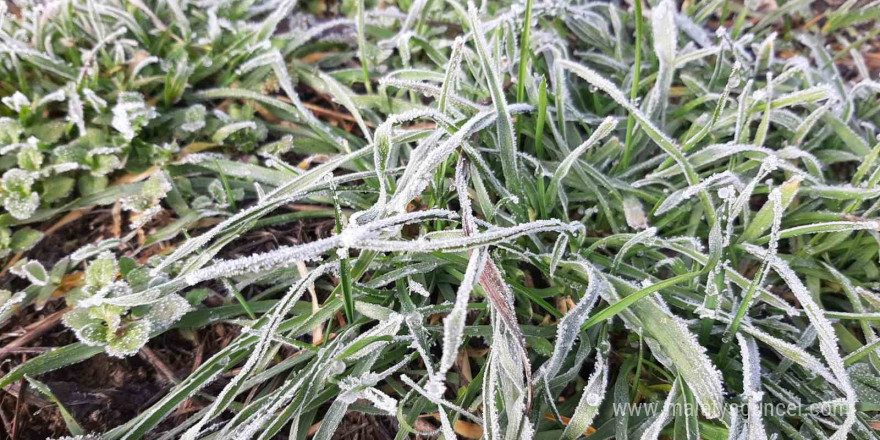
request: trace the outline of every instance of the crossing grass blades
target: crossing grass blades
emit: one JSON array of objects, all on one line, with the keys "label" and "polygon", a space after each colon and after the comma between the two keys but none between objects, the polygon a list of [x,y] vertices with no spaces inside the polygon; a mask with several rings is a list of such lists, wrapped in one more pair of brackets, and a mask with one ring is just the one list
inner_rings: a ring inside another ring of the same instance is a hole
[{"label": "crossing grass blades", "polygon": [[[351,412],[387,418],[399,438],[576,439],[874,439],[880,422],[880,220],[880,144],[877,140],[880,111],[876,65],[877,5],[852,0],[819,16],[805,0],[766,2],[717,0],[628,2],[498,1],[296,2],[292,0],[60,0],[4,3],[0,32],[0,202],[0,260],[4,267],[0,323],[11,323],[24,309],[62,300],[69,308],[62,321],[80,341],[32,358],[0,378],[2,388],[26,379],[43,394],[53,396],[39,376],[97,356],[131,357],[157,335],[225,323],[239,329],[237,336],[130,420],[93,436],[105,439],[330,439]],[[116,206],[125,222],[117,236],[89,244],[51,264],[28,257],[46,241],[46,226],[90,209]],[[267,227],[312,218],[335,223],[333,233],[243,256],[229,256],[237,239]],[[88,435],[55,397],[71,435]],[[189,400],[201,408],[181,418],[174,410]],[[222,295],[227,305],[208,307],[205,295]]]}]

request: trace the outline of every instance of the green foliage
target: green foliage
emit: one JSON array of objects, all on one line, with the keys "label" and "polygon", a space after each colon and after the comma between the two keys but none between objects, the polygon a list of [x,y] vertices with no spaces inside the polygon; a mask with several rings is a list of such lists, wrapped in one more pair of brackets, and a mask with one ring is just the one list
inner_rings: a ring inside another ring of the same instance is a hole
[{"label": "green foliage", "polygon": [[[332,437],[350,411],[390,417],[398,428],[397,438],[439,435],[421,431],[429,419],[447,440],[476,425],[490,439],[588,438],[790,438],[873,439],[880,392],[880,254],[879,89],[859,48],[875,35],[876,5],[847,2],[819,28],[791,26],[816,22],[804,2],[780,3],[777,9],[717,1],[639,3],[630,9],[603,2],[338,2],[172,0],[112,1],[73,0],[49,5],[27,4],[0,20],[0,261],[10,269],[0,289],[0,325],[25,307],[40,307],[60,295],[70,308],[62,321],[81,341],[31,359],[0,378],[0,388],[26,378],[58,406],[72,435],[82,429],[37,376],[102,353],[132,357],[154,336],[222,323],[239,327],[241,333],[129,421],[102,434],[105,439]],[[113,215],[127,220],[116,237],[88,244],[56,261],[38,260],[45,235],[37,228],[76,210],[119,204]],[[172,427],[167,421],[181,403],[197,396],[209,405]],[[280,225],[305,221],[296,237],[278,234]],[[797,413],[759,412],[768,403]]]}]

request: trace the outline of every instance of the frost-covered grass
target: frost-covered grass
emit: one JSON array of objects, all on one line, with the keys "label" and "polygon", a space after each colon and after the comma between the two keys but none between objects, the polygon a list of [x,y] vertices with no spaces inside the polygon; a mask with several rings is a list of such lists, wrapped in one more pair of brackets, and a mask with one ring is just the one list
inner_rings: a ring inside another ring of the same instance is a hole
[{"label": "frost-covered grass", "polygon": [[[331,438],[349,411],[392,417],[398,438],[480,436],[490,439],[658,439],[876,438],[880,404],[880,219],[879,85],[860,49],[877,36],[877,3],[851,1],[817,21],[808,2],[715,1],[630,3],[462,1],[341,2],[338,18],[317,20],[293,0],[58,0],[38,4],[23,1],[0,20],[0,202],[0,261],[8,270],[0,295],[0,325],[22,309],[62,300],[70,307],[63,320],[80,341],[32,359],[0,378],[0,387],[25,379],[56,401],[38,375],[102,354],[122,357],[136,354],[152,336],[224,322],[240,328],[239,335],[129,422],[101,434],[108,439]],[[79,211],[110,205],[128,222],[116,234],[49,264],[27,257],[41,246],[44,225],[74,219]],[[314,217],[336,220],[335,234],[242,257],[228,257],[241,239],[266,227]],[[174,410],[192,398],[202,409],[181,418]],[[64,417],[71,434],[84,434],[76,419]],[[226,306],[207,307],[207,296],[222,297]],[[182,422],[169,431],[168,417]]]}]

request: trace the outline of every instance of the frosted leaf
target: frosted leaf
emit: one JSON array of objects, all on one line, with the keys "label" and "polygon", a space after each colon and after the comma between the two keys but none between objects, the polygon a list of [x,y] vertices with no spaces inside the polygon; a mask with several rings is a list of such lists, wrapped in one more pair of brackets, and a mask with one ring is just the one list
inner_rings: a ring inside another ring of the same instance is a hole
[{"label": "frosted leaf", "polygon": [[[303,277],[294,284],[266,317],[263,325],[259,327],[260,332],[260,340],[252,347],[250,355],[244,365],[228,384],[222,390],[209,408],[199,420],[185,432],[181,438],[190,440],[194,440],[199,434],[207,423],[224,410],[237,393],[244,382],[251,374],[253,369],[262,361],[272,344],[274,336],[282,322],[296,303],[317,278],[325,274],[331,269],[331,265],[322,265],[309,272],[308,276]],[[342,363],[343,371],[346,364],[336,361]]]},{"label": "frosted leaf", "polygon": [[421,387],[410,378],[404,374],[401,374],[400,380],[421,395],[433,403],[444,407],[454,411],[471,420],[483,426],[483,420],[465,409],[450,402],[443,399],[437,398]]},{"label": "frosted leaf", "polygon": [[[464,276],[456,294],[456,299],[452,311],[443,320],[444,332],[442,356],[436,374],[431,378],[432,382],[442,381],[446,373],[454,364],[458,356],[459,348],[463,340],[466,315],[470,294],[478,279],[488,259],[488,248],[478,248],[471,254]],[[434,389],[429,391],[439,391],[443,388],[435,384]],[[435,396],[438,398],[443,394]]]},{"label": "frosted leaf", "polygon": [[549,273],[552,278],[564,254],[568,249],[569,238],[567,234],[560,234],[557,239],[554,245],[551,257],[549,268]]},{"label": "frosted leaf", "polygon": [[17,192],[24,193],[28,192],[35,181],[34,175],[27,171],[16,168],[5,171],[2,177],[2,188],[8,192]]},{"label": "frosted leaf", "polygon": [[870,304],[874,308],[880,309],[880,294],[877,293],[862,287],[855,287],[855,291]]},{"label": "frosted leaf", "polygon": [[188,312],[192,310],[192,307],[186,299],[176,294],[169,294],[156,302],[152,303],[146,317],[152,324],[154,330],[159,330],[167,328]]},{"label": "frosted leaf", "polygon": [[99,96],[92,90],[88,88],[83,88],[82,93],[86,100],[89,104],[96,112],[100,112],[104,110],[107,106],[107,102]]},{"label": "frosted leaf", "polygon": [[828,382],[836,385],[838,382],[836,378],[821,361],[797,345],[784,341],[754,327],[743,324],[742,331],[766,344],[775,350],[787,359],[803,367],[809,371],[823,378]]},{"label": "frosted leaf", "polygon": [[677,46],[678,30],[675,23],[676,9],[675,3],[670,0],[662,0],[651,12],[652,28],[654,44],[654,50],[661,63],[671,64],[674,63]]},{"label": "frosted leaf", "polygon": [[452,45],[452,52],[448,64],[447,64],[442,87],[440,95],[438,107],[440,112],[446,112],[446,101],[450,93],[455,93],[456,81],[460,68],[465,40],[462,36],[457,36]]},{"label": "frosted leaf", "polygon": [[156,118],[159,114],[150,106],[146,105],[143,97],[140,93],[134,92],[122,92],[117,99],[117,103],[113,108],[112,112],[113,116],[111,123],[112,127],[121,133],[126,140],[132,140],[140,129],[148,124],[150,120]]},{"label": "frosted leaf", "polygon": [[744,396],[747,402],[749,415],[748,424],[749,439],[758,440],[766,440],[767,438],[762,419],[761,396],[761,376],[760,357],[758,351],[757,345],[753,339],[737,332],[736,337],[739,344],[742,357],[743,367],[743,380]]},{"label": "frosted leaf", "polygon": [[144,183],[142,190],[143,195],[152,199],[162,199],[172,188],[171,183],[164,172],[157,172],[150,176]]},{"label": "frosted leaf", "polygon": [[667,423],[670,417],[674,405],[678,397],[679,391],[679,383],[676,379],[663,405],[661,412],[654,419],[645,431],[641,437],[641,440],[655,440],[659,438],[660,432]]},{"label": "frosted leaf", "polygon": [[253,121],[240,121],[225,125],[216,131],[212,137],[212,141],[219,143],[223,142],[230,136],[238,131],[247,130],[257,130],[257,124]]},{"label": "frosted leaf", "polygon": [[644,229],[648,227],[647,218],[642,205],[640,201],[632,196],[624,198],[623,203],[624,216],[629,227],[635,229]]},{"label": "frosted leaf", "polygon": [[109,251],[103,251],[98,257],[87,266],[85,277],[85,285],[91,287],[97,290],[114,281],[118,272],[118,268],[115,256]]},{"label": "frosted leaf", "polygon": [[736,186],[742,186],[737,176],[728,170],[723,172],[714,174],[698,183],[677,191],[669,195],[656,209],[654,215],[659,216],[674,208],[692,197],[702,191],[712,187],[723,186],[733,184]]},{"label": "frosted leaf", "polygon": [[392,309],[375,304],[359,301],[355,301],[355,310],[368,318],[379,321],[389,319],[394,312]]},{"label": "frosted leaf", "polygon": [[536,375],[537,380],[551,381],[555,378],[562,366],[565,358],[569,353],[575,341],[579,336],[581,327],[588,317],[600,294],[605,296],[610,288],[605,279],[599,276],[591,266],[586,266],[589,279],[587,289],[573,309],[568,312],[557,325],[556,342],[553,353],[546,363],[540,367]]},{"label": "frosted leaf", "polygon": [[[432,84],[395,78],[381,78],[379,84],[385,86],[390,86],[402,89],[411,90],[426,96],[435,97],[442,97],[443,89]],[[452,92],[448,91],[446,96],[448,103],[471,110],[486,110],[485,106],[475,103]]]},{"label": "frosted leaf", "polygon": [[582,396],[570,420],[563,433],[561,438],[569,440],[581,437],[590,425],[597,414],[601,403],[606,393],[608,378],[608,363],[600,353],[597,357],[595,370],[584,387]]},{"label": "frosted leaf", "polygon": [[426,298],[430,297],[430,294],[422,284],[412,279],[408,279],[408,285],[410,290]]},{"label": "frosted leaf", "polygon": [[24,196],[18,193],[8,194],[4,200],[4,208],[15,218],[21,220],[26,220],[36,211],[39,206],[39,196],[36,192],[32,192]]},{"label": "frosted leaf", "polygon": [[[408,264],[399,268],[381,274],[376,276],[364,284],[368,287],[375,288],[379,288],[401,279],[409,277],[413,275],[428,273],[432,271],[442,264],[433,261],[431,262],[425,262]],[[412,280],[407,283],[410,289],[422,295],[428,295],[430,293],[420,292],[415,289],[425,289],[425,287]]]},{"label": "frosted leaf", "polygon": [[16,112],[21,112],[22,108],[30,107],[30,100],[23,94],[19,91],[16,91],[13,95],[2,98],[2,103]]},{"label": "frosted leaf", "polygon": [[74,251],[69,257],[75,262],[81,261],[105,251],[116,247],[121,244],[121,240],[113,238],[100,241],[96,243],[90,243]]},{"label": "frosted leaf", "polygon": [[359,396],[368,400],[376,406],[376,407],[390,415],[394,415],[397,414],[398,401],[379,390],[373,387],[370,387],[361,392]]},{"label": "frosted leaf", "polygon": [[80,327],[74,329],[74,333],[78,340],[89,346],[105,346],[108,338],[108,328],[99,322],[90,322]]},{"label": "frosted leaf", "polygon": [[[831,440],[844,440],[855,422],[856,402],[856,397],[838,350],[838,341],[832,325],[824,315],[822,308],[814,301],[808,289],[786,262],[777,256],[767,257],[770,264],[776,272],[785,282],[800,303],[811,324],[816,328],[819,341],[820,350],[829,366],[831,371],[839,382],[837,386],[846,398],[845,404],[847,412],[845,419],[832,436]],[[746,244],[745,248],[750,253],[757,256],[762,256],[768,253],[755,246]]]},{"label": "frosted leaf", "polygon": [[186,132],[195,132],[203,128],[206,124],[205,119],[206,109],[204,105],[196,104],[187,109],[184,114],[184,123],[179,127]]},{"label": "frosted leaf", "polygon": [[376,239],[365,237],[359,241],[355,247],[371,250],[393,252],[401,251],[406,252],[417,252],[440,251],[446,252],[468,250],[483,246],[492,245],[517,238],[526,235],[542,232],[555,232],[576,234],[582,230],[583,225],[575,222],[568,224],[555,220],[539,220],[510,227],[497,227],[484,232],[471,235],[432,240],[422,239],[408,241]]},{"label": "frosted leaf", "polygon": [[75,85],[71,83],[68,87],[67,94],[69,98],[68,103],[68,111],[67,120],[74,123],[77,127],[81,135],[85,134],[86,130],[84,112],[82,100],[80,99],[79,95],[76,91]]},{"label": "frosted leaf", "polygon": [[802,188],[801,192],[812,196],[837,200],[862,200],[880,197],[880,187],[870,188],[857,187],[850,185],[810,185],[812,186]]},{"label": "frosted leaf", "polygon": [[[708,418],[716,418],[721,415],[723,408],[723,388],[721,375],[707,355],[704,347],[699,344],[695,335],[689,330],[686,322],[671,313],[666,305],[658,296],[644,298],[630,305],[628,309],[620,314],[626,324],[632,328],[637,328],[644,332],[653,354],[670,368],[674,367],[678,373],[692,391],[702,413]],[[624,280],[616,277],[614,287],[633,293],[639,288]],[[619,301],[620,295],[613,289],[609,289],[606,300],[611,303]]]},{"label": "frosted leaf", "polygon": [[14,294],[8,297],[7,296],[8,292],[4,290],[7,294],[3,294],[4,297],[6,297],[4,301],[0,302],[0,316],[5,316],[14,309],[18,305],[23,303],[27,296],[27,293],[23,291]]},{"label": "frosted leaf", "polygon": [[63,102],[66,98],[66,90],[63,88],[59,88],[53,92],[46,95],[39,99],[36,104],[36,107],[40,107],[46,104],[53,102]]},{"label": "frosted leaf", "polygon": [[641,232],[635,234],[628,240],[621,247],[615,256],[613,263],[613,267],[617,268],[620,264],[625,256],[629,251],[633,247],[640,244],[649,244],[653,238],[657,235],[657,227],[650,227]]},{"label": "frosted leaf", "polygon": [[122,329],[121,335],[113,336],[111,340],[106,347],[106,351],[108,355],[121,358],[136,354],[147,342],[149,338],[150,326],[149,320],[142,320],[134,322]]},{"label": "frosted leaf", "polygon": [[551,180],[551,194],[557,192],[562,186],[562,181],[567,175],[577,159],[591,147],[595,145],[612,132],[618,123],[616,118],[609,116],[599,125],[589,138],[575,149],[560,163]]},{"label": "frosted leaf", "polygon": [[174,164],[203,164],[227,159],[226,156],[219,153],[207,152],[202,153],[196,153],[187,155],[180,159]]},{"label": "frosted leaf", "polygon": [[20,263],[12,267],[10,271],[17,276],[27,279],[32,284],[38,286],[45,286],[49,280],[49,274],[40,262],[35,260],[29,260],[25,259]]}]

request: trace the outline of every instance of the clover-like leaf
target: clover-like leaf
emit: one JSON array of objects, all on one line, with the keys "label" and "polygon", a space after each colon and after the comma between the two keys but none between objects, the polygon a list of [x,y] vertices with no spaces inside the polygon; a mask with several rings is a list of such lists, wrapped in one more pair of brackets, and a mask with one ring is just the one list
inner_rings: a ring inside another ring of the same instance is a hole
[{"label": "clover-like leaf", "polygon": [[22,271],[27,279],[34,285],[45,286],[49,281],[49,274],[41,263],[35,260],[30,260],[22,267]]},{"label": "clover-like leaf", "polygon": [[23,147],[19,149],[17,157],[18,166],[23,169],[29,171],[38,171],[42,165],[44,160],[43,153],[39,150],[38,141],[35,137],[30,137],[27,142]]},{"label": "clover-like leaf", "polygon": [[[31,228],[23,228],[16,231],[5,245],[14,252],[23,252],[29,250],[43,238],[44,234],[41,232]],[[5,228],[0,228],[0,249],[4,249],[3,229],[9,230]]]},{"label": "clover-like leaf", "polygon": [[114,255],[108,251],[104,251],[93,261],[89,264],[86,270],[85,279],[86,286],[92,288],[94,292],[111,283],[115,280],[118,270],[117,261]]},{"label": "clover-like leaf", "polygon": [[171,294],[164,297],[155,303],[151,304],[149,312],[144,316],[157,328],[165,328],[170,326],[193,308],[188,301],[179,295],[175,294]]},{"label": "clover-like leaf", "polygon": [[6,117],[2,117],[0,120],[0,145],[6,145],[18,143],[24,130],[20,123],[14,119]]},{"label": "clover-like leaf", "polygon": [[113,117],[111,124],[113,128],[119,131],[126,140],[131,141],[142,128],[148,124],[150,120],[156,118],[159,114],[151,107],[146,104],[142,95],[136,92],[124,92],[119,95],[117,102],[112,111]]},{"label": "clover-like leaf", "polygon": [[190,132],[195,132],[203,128],[206,124],[205,120],[206,110],[205,106],[200,104],[196,104],[187,109],[184,114],[184,121],[180,127],[183,131]]},{"label": "clover-like leaf", "polygon": [[27,194],[15,193],[7,194],[3,202],[4,208],[15,218],[21,220],[26,220],[32,216],[39,206],[40,201],[39,196],[36,192],[31,192]]},{"label": "clover-like leaf", "polygon": [[109,342],[106,348],[107,354],[116,357],[127,357],[135,354],[148,342],[151,325],[148,320],[144,319],[127,324],[119,331],[109,336]]}]

